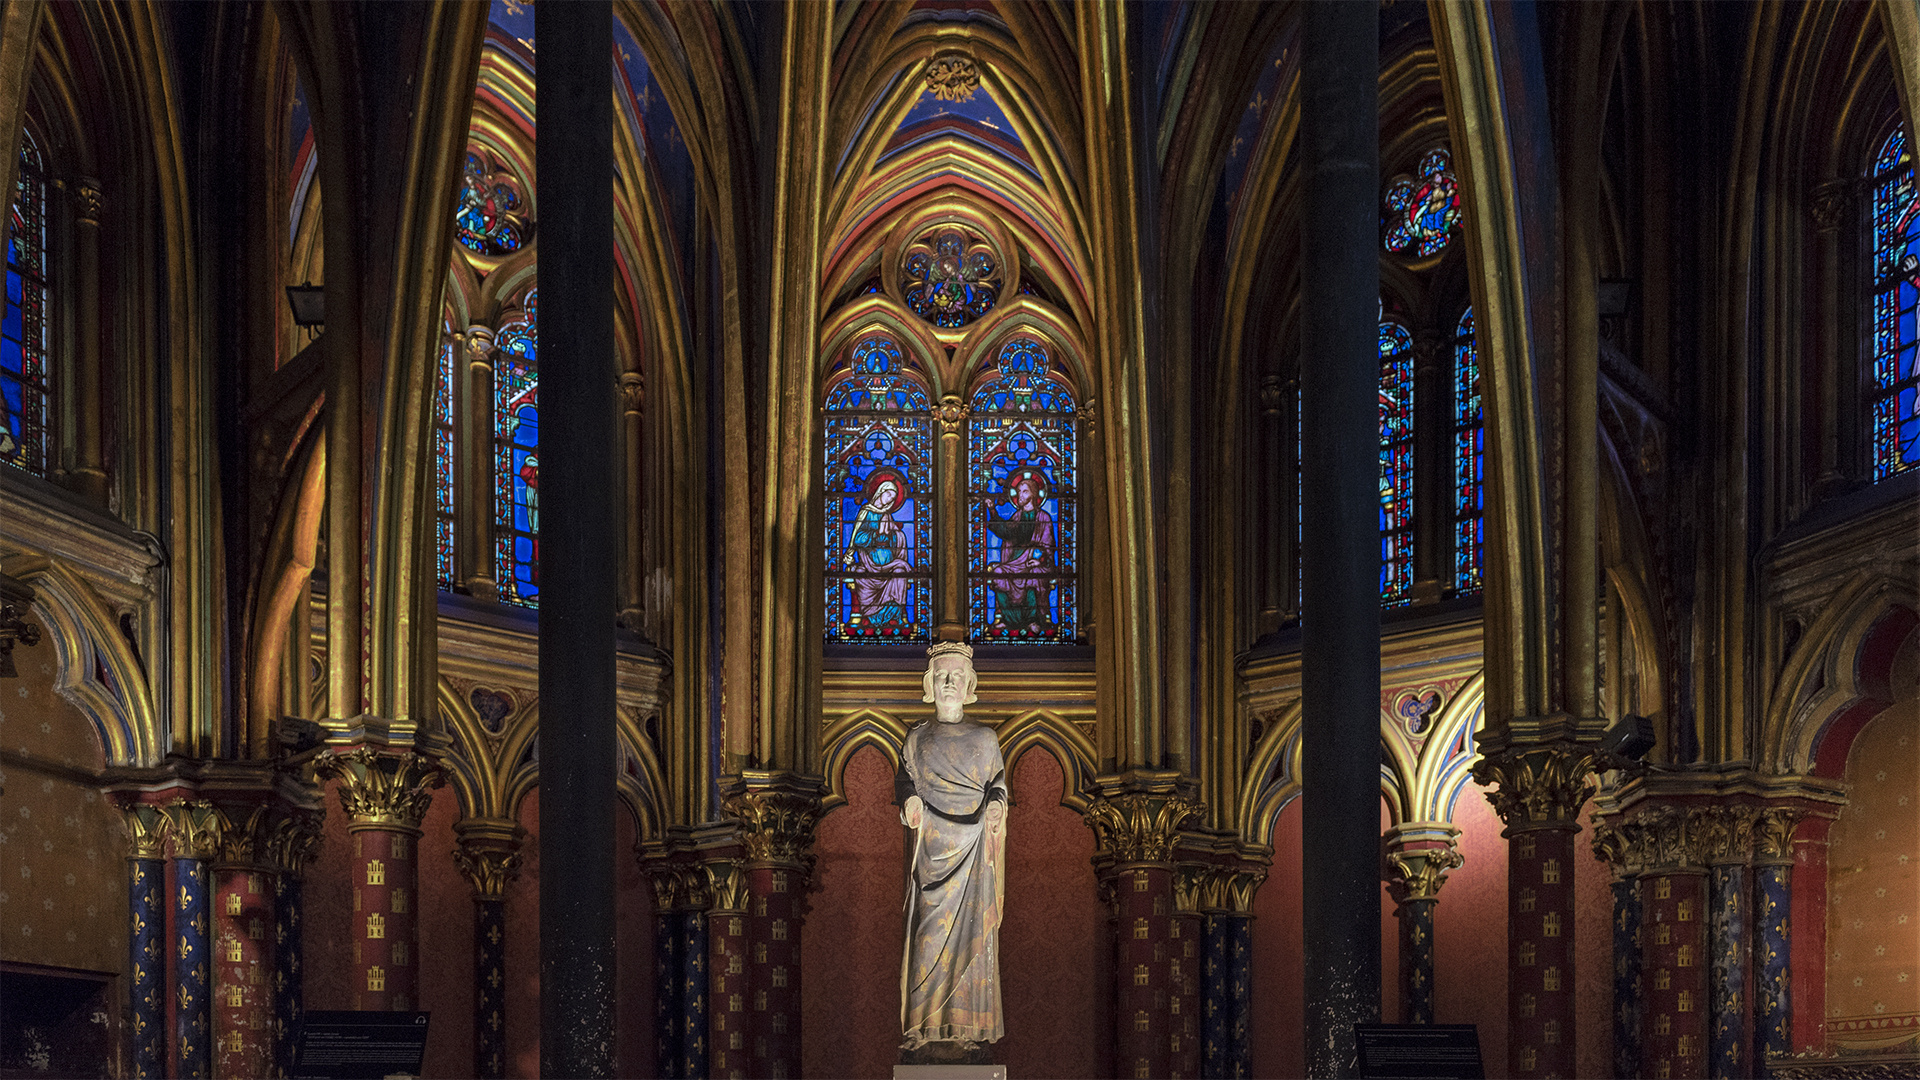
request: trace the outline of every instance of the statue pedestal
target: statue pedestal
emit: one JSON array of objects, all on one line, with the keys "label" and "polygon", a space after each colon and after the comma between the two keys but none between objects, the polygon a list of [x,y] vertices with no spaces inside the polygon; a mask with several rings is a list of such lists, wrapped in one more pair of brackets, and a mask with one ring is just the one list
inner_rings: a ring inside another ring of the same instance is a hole
[{"label": "statue pedestal", "polygon": [[982,1065],[936,1064],[932,1065],[895,1065],[893,1073],[894,1080],[1007,1080],[1006,1065]]}]

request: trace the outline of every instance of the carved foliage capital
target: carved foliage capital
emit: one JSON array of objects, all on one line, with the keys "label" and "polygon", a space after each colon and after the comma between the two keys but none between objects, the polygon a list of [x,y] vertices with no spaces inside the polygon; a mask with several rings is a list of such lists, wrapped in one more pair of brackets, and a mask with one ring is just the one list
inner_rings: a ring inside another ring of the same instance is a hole
[{"label": "carved foliage capital", "polygon": [[364,744],[350,749],[330,752],[321,758],[317,769],[322,777],[338,778],[340,803],[350,819],[350,828],[376,828],[417,829],[431,804],[431,790],[445,782],[436,762],[412,750],[401,753],[384,753]]},{"label": "carved foliage capital", "polygon": [[750,863],[779,864],[798,868],[804,873],[810,873],[814,857],[812,851],[813,831],[819,810],[818,794],[768,787],[748,787],[734,792],[723,802],[726,812],[741,821],[741,837]]},{"label": "carved foliage capital", "polygon": [[1846,218],[1853,201],[1853,185],[1844,180],[1830,180],[1817,184],[1813,189],[1809,203],[1809,211],[1817,227],[1823,231],[1833,231],[1838,229]]},{"label": "carved foliage capital", "polygon": [[1499,788],[1485,794],[1508,828],[1551,826],[1576,827],[1579,811],[1593,790],[1593,771],[1599,754],[1594,749],[1576,744],[1551,744],[1519,747],[1481,760],[1472,767],[1473,778],[1483,786],[1499,783]]},{"label": "carved foliage capital", "polygon": [[453,852],[455,862],[473,885],[477,898],[484,900],[503,900],[506,884],[517,878],[522,859],[517,847],[504,847],[496,841],[462,837]]},{"label": "carved foliage capital", "polygon": [[713,911],[721,913],[737,913],[746,911],[749,892],[745,859],[722,859],[705,862],[701,868],[705,876],[705,885]]},{"label": "carved foliage capital", "polygon": [[1279,375],[1270,374],[1262,377],[1259,388],[1259,399],[1264,414],[1271,418],[1279,418],[1286,402],[1286,384]]},{"label": "carved foliage capital", "polygon": [[1181,825],[1201,811],[1200,804],[1182,795],[1134,792],[1109,797],[1097,796],[1084,814],[1095,834],[1097,855],[1118,864],[1168,862]]},{"label": "carved foliage capital", "polygon": [[129,836],[128,856],[133,859],[158,860],[165,858],[169,817],[160,807],[147,803],[136,803],[121,808]]},{"label": "carved foliage capital", "polygon": [[267,840],[267,856],[272,865],[281,872],[298,877],[318,853],[322,838],[323,815],[316,812],[300,812],[280,819],[275,823]]},{"label": "carved foliage capital", "polygon": [[97,226],[102,219],[104,198],[102,190],[97,181],[83,178],[76,181],[71,188],[76,218],[80,223]]},{"label": "carved foliage capital", "polygon": [[171,840],[173,857],[202,860],[213,859],[220,851],[224,823],[221,815],[210,801],[176,798],[164,805],[163,812],[167,819],[167,833]]},{"label": "carved foliage capital", "polygon": [[[1238,915],[1251,915],[1254,895],[1267,874],[1266,868],[1254,866],[1237,866],[1205,865],[1182,869],[1196,871],[1198,894],[1195,901],[1199,912],[1223,912]],[[1176,904],[1179,900],[1180,880],[1176,876]]]},{"label": "carved foliage capital", "polygon": [[644,413],[645,393],[645,384],[644,377],[640,372],[632,371],[620,374],[618,385],[623,408],[626,413],[638,415]]},{"label": "carved foliage capital", "polygon": [[961,397],[956,394],[947,394],[942,397],[933,412],[939,424],[942,435],[960,436],[970,410]]},{"label": "carved foliage capital", "polygon": [[1753,845],[1754,828],[1759,811],[1752,806],[1712,806],[1699,808],[1693,812],[1699,839],[1700,854],[1707,865],[1748,862]]},{"label": "carved foliage capital", "polygon": [[1449,846],[1396,850],[1388,853],[1387,861],[1391,870],[1389,881],[1395,900],[1401,903],[1436,900],[1448,872],[1464,865],[1464,857],[1457,848]]},{"label": "carved foliage capital", "polygon": [[1772,806],[1761,809],[1754,825],[1754,856],[1756,861],[1763,864],[1790,864],[1793,860],[1793,836],[1798,824],[1807,814],[1802,808],[1789,806]]}]

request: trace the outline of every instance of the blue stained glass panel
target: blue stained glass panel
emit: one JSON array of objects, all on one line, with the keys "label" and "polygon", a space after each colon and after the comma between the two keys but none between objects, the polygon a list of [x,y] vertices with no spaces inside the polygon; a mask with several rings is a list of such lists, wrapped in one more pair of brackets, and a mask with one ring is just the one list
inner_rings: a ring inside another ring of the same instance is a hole
[{"label": "blue stained glass panel", "polygon": [[6,281],[7,291],[4,316],[0,316],[0,462],[44,477],[49,470],[50,439],[49,296],[46,259],[46,185],[39,152],[31,131],[25,131],[11,212]]},{"label": "blue stained glass panel", "polygon": [[458,344],[450,324],[443,328],[443,343],[437,372],[435,394],[435,490],[436,566],[439,589],[450,590],[455,586],[454,536],[455,494],[453,416],[454,381]]},{"label": "blue stained glass panel", "polygon": [[1484,587],[1485,459],[1485,433],[1480,370],[1474,333],[1473,312],[1469,306],[1456,327],[1453,401],[1454,455],[1454,586],[1457,593],[1477,592]]},{"label": "blue stained glass panel", "polygon": [[932,423],[925,379],[892,338],[874,334],[858,342],[829,374],[825,411],[824,483],[827,494],[825,634],[828,641],[879,644],[929,641],[932,627]]},{"label": "blue stained glass panel", "polygon": [[1383,228],[1383,245],[1387,251],[1424,259],[1442,252],[1458,227],[1462,214],[1459,190],[1446,148],[1434,148],[1421,158],[1418,177],[1403,177],[1391,184],[1384,199]]},{"label": "blue stained glass panel", "polygon": [[1868,397],[1874,480],[1884,479],[1920,465],[1920,402],[1916,402],[1916,386],[1920,386],[1920,278],[1920,193],[1916,192],[1911,155],[1904,130],[1898,127],[1883,144],[1873,169],[1874,274],[1872,387]]},{"label": "blue stained glass panel", "polygon": [[977,380],[970,399],[968,430],[969,524],[968,547],[969,637],[978,642],[1063,643],[1077,640],[1078,520],[1076,403],[1070,386],[1054,367],[1045,345],[1032,337],[1015,337],[1001,347],[991,367]]},{"label": "blue stained glass panel", "polygon": [[1379,344],[1381,364],[1379,402],[1380,444],[1380,526],[1382,565],[1380,586],[1383,603],[1390,606],[1410,602],[1414,577],[1413,544],[1414,369],[1411,336],[1403,325],[1391,320],[1379,323]]}]

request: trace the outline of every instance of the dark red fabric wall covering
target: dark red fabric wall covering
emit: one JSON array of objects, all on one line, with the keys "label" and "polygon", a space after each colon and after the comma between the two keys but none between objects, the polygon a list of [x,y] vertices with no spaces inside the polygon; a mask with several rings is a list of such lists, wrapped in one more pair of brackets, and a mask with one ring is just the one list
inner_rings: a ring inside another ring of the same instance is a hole
[{"label": "dark red fabric wall covering", "polygon": [[893,804],[893,769],[879,750],[867,746],[856,753],[846,766],[844,789],[849,802],[821,817],[816,829],[815,891],[802,937],[802,1035],[803,1073],[807,1078],[891,1078],[900,1042],[899,989],[903,915],[903,827]]},{"label": "dark red fabric wall covering", "polygon": [[418,861],[419,919],[420,1008],[432,1012],[422,1076],[452,1078],[471,1076],[475,1069],[473,1053],[474,900],[472,886],[453,860],[454,838],[453,825],[460,815],[457,796],[450,787],[437,790],[415,849]]},{"label": "dark red fabric wall covering", "polygon": [[1296,798],[1281,811],[1275,824],[1273,840],[1274,851],[1268,877],[1255,895],[1253,925],[1252,1052],[1253,1076],[1264,1078],[1297,1078],[1305,1075],[1302,892],[1299,871],[1301,863],[1301,802]]},{"label": "dark red fabric wall covering", "polygon": [[1029,751],[1012,764],[1008,849],[1007,911],[1001,938],[1007,1037],[999,1044],[996,1059],[1007,1064],[1009,1076],[1038,1079],[1112,1076],[1111,1057],[1112,950],[1105,906],[1100,900],[1091,862],[1095,838],[1078,813],[1060,805],[1064,784],[1063,769],[1049,751]]},{"label": "dark red fabric wall covering", "polygon": [[[1507,1030],[1507,844],[1500,834],[1504,826],[1478,787],[1468,786],[1454,803],[1454,824],[1461,829],[1460,848],[1466,863],[1452,872],[1440,892],[1435,914],[1435,1018],[1438,1023],[1477,1024],[1483,1060],[1488,1077],[1508,1076],[1506,1048]],[[1607,1075],[1609,1068],[1583,1075]],[[1604,1008],[1598,1021],[1608,1022]]]}]

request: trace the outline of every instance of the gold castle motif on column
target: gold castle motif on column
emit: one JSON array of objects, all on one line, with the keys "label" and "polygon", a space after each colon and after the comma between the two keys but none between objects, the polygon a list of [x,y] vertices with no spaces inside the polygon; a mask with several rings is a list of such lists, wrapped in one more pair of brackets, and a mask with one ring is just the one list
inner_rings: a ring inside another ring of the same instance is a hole
[{"label": "gold castle motif on column", "polygon": [[339,795],[343,809],[349,815],[349,830],[372,828],[417,829],[431,804],[431,789],[445,782],[436,761],[411,750],[401,753],[382,752],[364,744],[348,750],[332,752],[322,757],[317,768],[320,776],[337,778],[340,782]]}]

